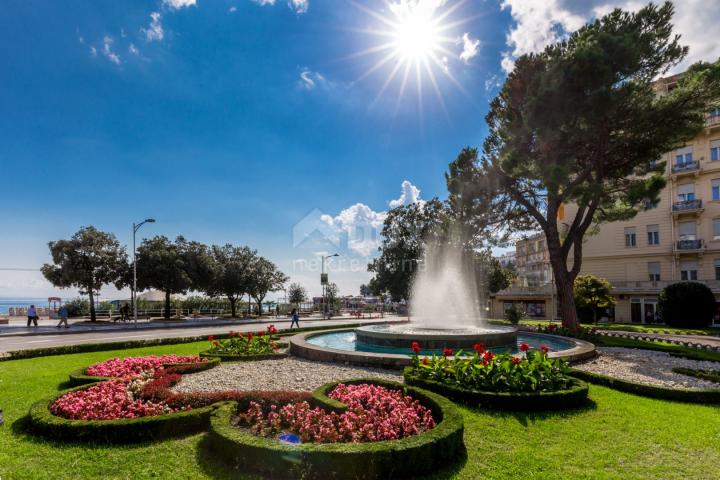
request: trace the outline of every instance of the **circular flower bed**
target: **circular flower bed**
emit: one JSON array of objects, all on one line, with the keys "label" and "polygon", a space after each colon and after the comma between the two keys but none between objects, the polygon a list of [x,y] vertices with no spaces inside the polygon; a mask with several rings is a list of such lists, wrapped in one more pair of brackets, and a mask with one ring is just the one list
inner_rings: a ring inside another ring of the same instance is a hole
[{"label": "circular flower bed", "polygon": [[252,404],[242,409],[235,405],[223,405],[212,416],[208,448],[214,453],[236,466],[283,477],[380,478],[417,475],[448,466],[463,452],[463,423],[461,414],[451,402],[436,394],[394,382],[371,379],[361,379],[325,385],[316,390],[312,402],[293,402],[285,404]]},{"label": "circular flower bed", "polygon": [[226,339],[217,339],[213,336],[209,336],[210,348],[199,354],[203,357],[219,358],[223,360],[258,360],[280,358],[284,358],[288,355],[278,351],[281,345],[277,343],[274,335],[278,332],[274,325],[269,325],[265,331],[241,333],[231,331]]},{"label": "circular flower bed", "polygon": [[452,350],[446,349],[443,356],[419,357],[421,349],[414,341],[411,346],[414,353],[410,367],[405,369],[404,376],[406,383],[423,387],[466,403],[508,409],[534,409],[565,408],[579,405],[587,399],[588,387],[584,382],[570,376],[570,370],[565,360],[548,358],[548,349],[544,346],[531,351],[527,343],[520,344],[521,356],[515,356],[508,353],[496,355],[484,349],[482,343],[475,344],[472,356],[460,351],[453,356]]},{"label": "circular flower bed", "polygon": [[128,357],[123,359],[115,358],[107,360],[73,372],[69,376],[71,385],[81,385],[103,381],[112,378],[122,378],[151,377],[156,370],[172,368],[179,373],[192,373],[212,368],[218,365],[220,361],[197,356],[184,356],[172,354],[158,356]]}]

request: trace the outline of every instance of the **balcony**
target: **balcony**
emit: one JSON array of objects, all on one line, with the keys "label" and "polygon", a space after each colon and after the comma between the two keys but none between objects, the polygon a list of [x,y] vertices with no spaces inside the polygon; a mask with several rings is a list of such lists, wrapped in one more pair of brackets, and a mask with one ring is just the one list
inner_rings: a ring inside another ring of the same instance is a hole
[{"label": "balcony", "polygon": [[675,251],[679,253],[690,253],[699,252],[704,249],[704,244],[703,240],[695,239],[693,240],[680,240],[676,241],[675,246]]},{"label": "balcony", "polygon": [[710,129],[720,127],[720,115],[714,114],[710,114],[712,115],[708,115],[706,123],[707,127],[712,128]]},{"label": "balcony", "polygon": [[684,214],[695,214],[703,212],[702,200],[695,199],[691,200],[680,201],[673,203],[672,208],[672,212],[674,216],[678,216]]},{"label": "balcony", "polygon": [[675,176],[680,176],[688,174],[695,174],[699,173],[699,163],[696,161],[685,163],[672,165],[671,170],[671,174]]}]

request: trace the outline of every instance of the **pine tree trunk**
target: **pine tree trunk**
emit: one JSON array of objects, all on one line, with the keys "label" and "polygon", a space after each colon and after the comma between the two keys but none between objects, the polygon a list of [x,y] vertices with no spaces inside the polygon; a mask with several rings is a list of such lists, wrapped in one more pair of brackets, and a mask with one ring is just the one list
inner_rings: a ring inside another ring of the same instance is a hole
[{"label": "pine tree trunk", "polygon": [[90,307],[90,318],[91,322],[96,322],[96,315],[94,298],[94,294],[92,289],[89,289],[88,291]]},{"label": "pine tree trunk", "polygon": [[164,318],[169,320],[170,316],[170,292],[169,290],[165,292],[165,305]]}]

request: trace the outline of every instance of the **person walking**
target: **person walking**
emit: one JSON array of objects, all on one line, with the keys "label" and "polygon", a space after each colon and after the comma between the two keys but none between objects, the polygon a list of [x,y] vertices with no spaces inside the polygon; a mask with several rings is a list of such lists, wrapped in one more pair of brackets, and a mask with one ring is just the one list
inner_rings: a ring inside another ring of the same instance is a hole
[{"label": "person walking", "polygon": [[59,325],[58,323],[57,328],[61,328],[61,327],[64,323],[65,327],[65,328],[69,328],[68,320],[69,312],[66,306],[63,305],[60,309],[58,313],[60,320]]},{"label": "person walking", "polygon": [[290,328],[292,328],[294,324],[295,326],[296,324],[299,329],[299,317],[297,311],[297,309],[293,309],[291,313],[291,323]]},{"label": "person walking", "polygon": [[27,322],[27,326],[29,327],[31,326],[31,322],[34,323],[34,326],[38,327],[38,318],[36,310],[34,305],[32,305],[28,308],[27,313],[28,320]]}]

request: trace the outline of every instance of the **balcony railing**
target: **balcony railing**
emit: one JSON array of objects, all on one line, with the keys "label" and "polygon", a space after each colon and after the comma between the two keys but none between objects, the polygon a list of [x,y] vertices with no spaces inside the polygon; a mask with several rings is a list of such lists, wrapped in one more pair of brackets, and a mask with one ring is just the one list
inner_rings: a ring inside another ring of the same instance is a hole
[{"label": "balcony railing", "polygon": [[707,120],[707,125],[710,126],[714,126],[720,124],[720,115],[708,115]]},{"label": "balcony railing", "polygon": [[676,242],[676,250],[681,251],[690,251],[699,250],[703,249],[703,240],[680,240]]},{"label": "balcony railing", "polygon": [[686,163],[678,164],[674,164],[671,169],[672,174],[691,172],[698,170],[699,166],[698,162],[695,161]]},{"label": "balcony railing", "polygon": [[698,210],[702,208],[702,200],[697,199],[693,200],[688,200],[675,202],[672,207],[673,212],[678,212],[687,211]]}]

